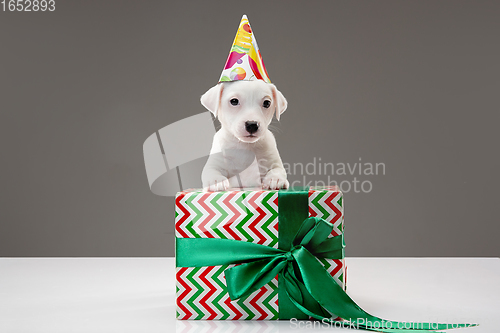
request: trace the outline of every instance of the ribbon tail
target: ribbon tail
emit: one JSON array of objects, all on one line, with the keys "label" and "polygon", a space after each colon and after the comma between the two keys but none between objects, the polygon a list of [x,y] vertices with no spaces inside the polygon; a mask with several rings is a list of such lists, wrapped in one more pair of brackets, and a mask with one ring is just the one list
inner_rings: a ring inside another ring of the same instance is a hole
[{"label": "ribbon tail", "polygon": [[450,328],[454,328],[476,326],[475,324],[453,324],[431,323],[415,323],[390,321],[379,318],[368,313],[358,306],[333,279],[315,257],[304,248],[302,248],[292,253],[300,270],[302,281],[306,289],[311,295],[324,309],[342,318],[350,321],[357,327],[362,325],[367,329],[388,332],[409,332],[413,331],[417,332],[434,332],[437,330],[445,330]]},{"label": "ribbon tail", "polygon": [[[310,294],[302,283],[298,280],[293,271],[293,268],[289,266],[280,276],[280,280],[284,281],[285,287],[286,295],[299,310],[308,315],[317,319],[324,318],[330,318],[331,314],[322,307]],[[315,313],[315,316],[310,315]],[[308,311],[303,310],[307,309]]]},{"label": "ribbon tail", "polygon": [[346,321],[338,321],[334,320],[338,315],[330,313],[319,304],[309,293],[304,285],[297,279],[293,273],[293,270],[288,269],[280,275],[280,279],[283,279],[286,283],[286,289],[285,287],[286,294],[293,304],[301,311],[310,317],[320,320],[323,323],[330,323],[331,326],[338,328],[347,328],[362,329],[364,330],[388,333],[393,332],[404,332],[406,333],[413,332],[426,333],[424,332],[440,333],[436,331],[428,331],[405,329],[381,329],[373,328],[363,324]]},{"label": "ribbon tail", "polygon": [[300,310],[309,316],[318,320],[320,320],[324,323],[330,323],[332,327],[345,328],[360,329],[369,331],[389,333],[397,333],[401,332],[408,333],[412,332],[425,333],[445,333],[438,331],[422,330],[402,329],[385,329],[379,328],[379,329],[360,324],[347,321],[335,321],[332,317],[328,317],[320,315],[310,310],[306,307],[298,302],[287,292],[287,294],[294,305]]}]

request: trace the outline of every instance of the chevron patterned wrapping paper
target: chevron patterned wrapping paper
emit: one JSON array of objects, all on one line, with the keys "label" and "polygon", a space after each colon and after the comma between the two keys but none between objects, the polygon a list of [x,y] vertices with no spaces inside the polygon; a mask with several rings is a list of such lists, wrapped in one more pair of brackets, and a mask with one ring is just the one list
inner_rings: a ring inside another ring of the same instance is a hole
[{"label": "chevron patterned wrapping paper", "polygon": [[[199,190],[186,190],[177,194],[175,202],[176,206],[175,229],[177,238],[219,238],[246,241],[278,248],[278,191],[249,191],[243,190],[219,192],[203,192]],[[192,267],[177,267],[176,275],[177,305],[177,318],[184,320],[278,320],[278,281],[277,277],[245,299],[231,300],[227,292],[224,275],[224,270],[235,265],[224,265],[222,266]],[[309,191],[309,216],[317,216],[335,225],[331,237],[343,234],[343,197],[337,187],[311,187]],[[318,259],[339,285],[345,288],[346,278],[346,269],[344,260]]]}]

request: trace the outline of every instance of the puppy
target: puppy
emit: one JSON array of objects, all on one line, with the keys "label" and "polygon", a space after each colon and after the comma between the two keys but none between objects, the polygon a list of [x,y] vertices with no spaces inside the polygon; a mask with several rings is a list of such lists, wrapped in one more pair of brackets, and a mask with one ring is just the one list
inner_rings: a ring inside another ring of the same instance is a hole
[{"label": "puppy", "polygon": [[237,81],[220,83],[208,90],[201,98],[201,103],[218,118],[221,124],[221,128],[214,136],[212,147],[209,158],[202,172],[202,178],[203,186],[206,191],[220,191],[238,187],[259,187],[273,190],[288,188],[289,184],[285,170],[277,148],[275,138],[268,128],[274,114],[279,121],[280,115],[287,109],[287,102],[281,92],[272,84],[259,80],[254,81]]}]

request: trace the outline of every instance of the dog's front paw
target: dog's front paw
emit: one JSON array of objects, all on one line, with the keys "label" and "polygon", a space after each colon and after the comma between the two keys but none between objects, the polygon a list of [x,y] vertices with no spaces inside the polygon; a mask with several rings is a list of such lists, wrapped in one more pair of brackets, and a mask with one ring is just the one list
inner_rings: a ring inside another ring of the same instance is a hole
[{"label": "dog's front paw", "polygon": [[284,177],[281,173],[277,173],[270,171],[264,178],[262,182],[262,185],[264,189],[275,190],[283,189],[287,189],[289,187],[289,183],[285,175]]},{"label": "dog's front paw", "polygon": [[203,187],[204,185],[204,191],[210,191],[214,192],[219,191],[223,191],[227,190],[231,187],[227,178],[223,176],[219,176],[205,182],[204,181]]}]

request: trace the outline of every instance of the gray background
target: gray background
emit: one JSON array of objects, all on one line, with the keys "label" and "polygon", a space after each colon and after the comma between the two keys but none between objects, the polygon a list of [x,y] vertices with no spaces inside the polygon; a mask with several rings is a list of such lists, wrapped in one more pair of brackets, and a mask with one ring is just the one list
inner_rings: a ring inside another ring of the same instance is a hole
[{"label": "gray background", "polygon": [[[277,141],[284,162],[305,164],[320,156],[325,163],[385,162],[387,174],[360,178],[373,181],[372,193],[345,193],[347,256],[499,256],[498,171],[500,60],[500,1],[329,1],[259,2],[73,1],[56,1],[55,13],[22,13],[0,12],[0,143],[1,147],[0,256],[171,256],[174,252],[174,199],[154,196],[148,188],[142,156],[142,143],[151,133],[173,122],[204,111],[198,97],[217,82],[242,14],[248,14],[271,79],[289,100],[289,107],[277,128]],[[337,181],[352,180],[353,176],[339,176]],[[308,178],[321,181],[323,175]]]}]

